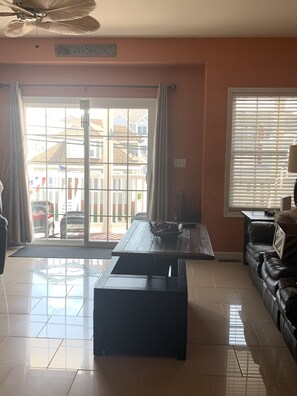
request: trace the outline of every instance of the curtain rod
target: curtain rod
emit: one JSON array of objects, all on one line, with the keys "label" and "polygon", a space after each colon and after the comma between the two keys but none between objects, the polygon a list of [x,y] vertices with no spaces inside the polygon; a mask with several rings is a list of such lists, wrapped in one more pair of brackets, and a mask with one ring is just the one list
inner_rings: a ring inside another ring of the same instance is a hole
[{"label": "curtain rod", "polygon": [[[159,85],[127,85],[101,84],[97,85],[83,84],[20,84],[21,87],[81,87],[88,88],[86,87],[95,88],[133,88],[152,89],[157,89]],[[177,89],[175,84],[170,84],[172,85],[167,85],[167,88],[173,90]],[[0,83],[0,88],[9,87],[10,87],[10,84],[6,84]]]}]

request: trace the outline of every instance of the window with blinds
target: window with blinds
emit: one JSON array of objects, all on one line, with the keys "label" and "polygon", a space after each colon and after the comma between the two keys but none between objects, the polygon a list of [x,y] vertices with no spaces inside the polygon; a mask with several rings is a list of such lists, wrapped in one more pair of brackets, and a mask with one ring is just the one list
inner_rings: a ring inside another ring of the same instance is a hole
[{"label": "window with blinds", "polygon": [[297,143],[297,90],[281,90],[229,89],[228,128],[225,206],[226,215],[246,209],[280,208],[280,198],[293,194],[294,183],[297,174],[288,173],[288,158],[289,146]]}]

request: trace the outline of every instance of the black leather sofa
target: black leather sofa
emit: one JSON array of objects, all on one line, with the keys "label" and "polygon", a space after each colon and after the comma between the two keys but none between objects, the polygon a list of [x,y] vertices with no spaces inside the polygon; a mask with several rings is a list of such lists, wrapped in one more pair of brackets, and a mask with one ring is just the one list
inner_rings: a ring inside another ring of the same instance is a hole
[{"label": "black leather sofa", "polygon": [[276,295],[278,307],[280,312],[280,320],[279,327],[284,339],[290,350],[296,362],[297,362],[297,286],[297,277],[285,278],[280,279],[279,283],[279,287]]},{"label": "black leather sofa", "polygon": [[273,251],[272,245],[275,229],[275,223],[271,222],[258,221],[250,222],[248,231],[249,235],[249,241],[246,247],[246,256],[245,254],[246,261],[249,267],[249,271],[250,277],[257,289],[262,295],[263,281],[261,274],[261,268],[263,263],[264,257],[264,252],[269,251]]},{"label": "black leather sofa", "polygon": [[0,194],[0,274],[3,274],[4,270],[5,260],[6,256],[7,242],[7,227],[8,223],[5,217],[2,216],[2,206],[1,191]]},{"label": "black leather sofa", "polygon": [[297,256],[296,261],[284,262],[279,258],[272,245],[275,229],[275,223],[271,222],[256,221],[249,224],[249,241],[246,247],[246,261],[249,268],[249,274],[252,281],[258,290],[263,300],[265,306],[281,333],[295,360],[297,361],[297,264]]},{"label": "black leather sofa", "polygon": [[7,227],[8,223],[6,219],[1,214],[0,217],[0,274],[3,274],[4,270],[5,260],[6,256],[7,238]]}]

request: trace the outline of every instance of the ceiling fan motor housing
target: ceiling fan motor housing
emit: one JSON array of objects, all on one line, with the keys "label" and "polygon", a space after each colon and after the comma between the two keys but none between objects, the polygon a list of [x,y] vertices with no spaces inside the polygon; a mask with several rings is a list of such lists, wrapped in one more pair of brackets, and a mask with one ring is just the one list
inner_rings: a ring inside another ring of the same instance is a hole
[{"label": "ceiling fan motor housing", "polygon": [[21,11],[17,11],[16,14],[17,18],[25,22],[30,22],[41,21],[47,16],[47,12],[44,10],[32,8],[25,7],[27,8],[23,8],[33,14],[32,16],[31,16],[26,13]]}]

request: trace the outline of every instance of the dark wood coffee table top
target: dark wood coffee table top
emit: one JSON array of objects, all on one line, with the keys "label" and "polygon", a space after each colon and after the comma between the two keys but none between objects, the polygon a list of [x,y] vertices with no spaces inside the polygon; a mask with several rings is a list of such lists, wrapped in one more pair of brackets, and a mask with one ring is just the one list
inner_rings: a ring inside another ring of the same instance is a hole
[{"label": "dark wood coffee table top", "polygon": [[202,223],[198,223],[193,227],[183,228],[183,233],[174,240],[165,241],[153,235],[150,231],[148,221],[140,221],[134,220],[127,232],[113,250],[112,255],[117,256],[125,257],[133,255],[149,255],[156,258],[168,258],[204,260],[214,260],[214,254],[206,226]]}]

